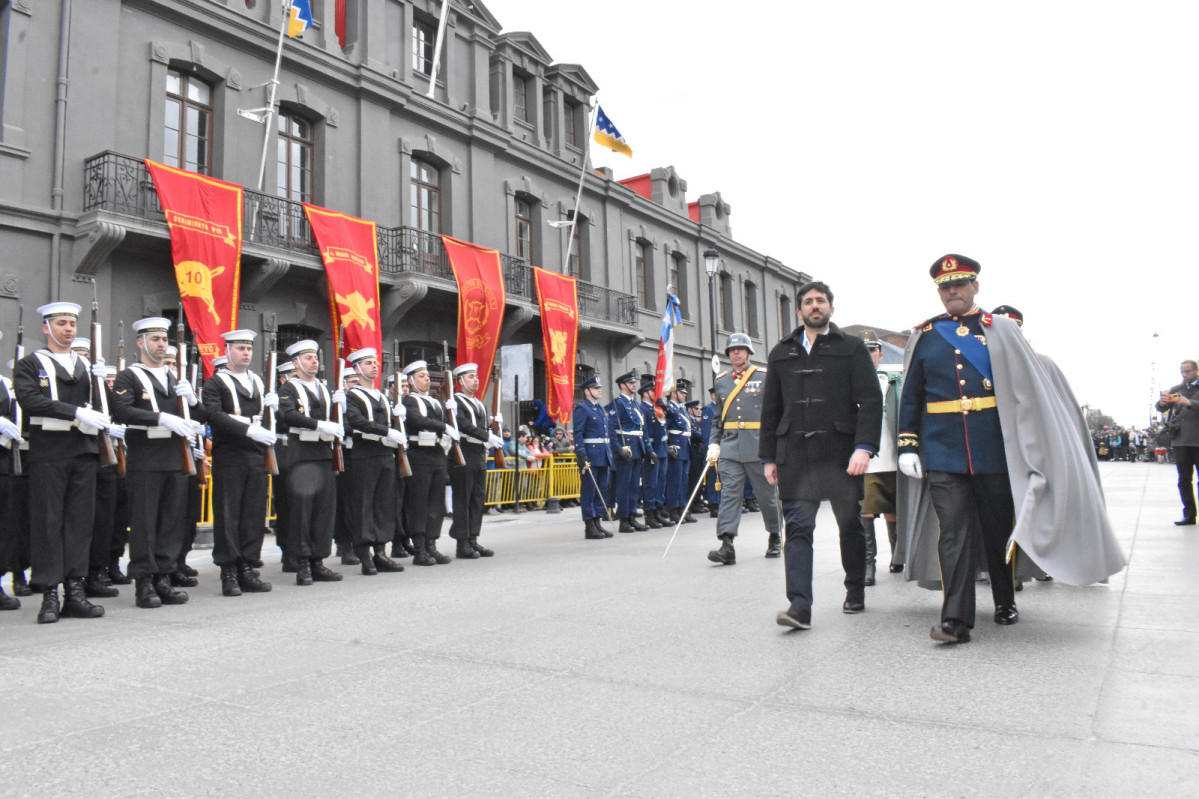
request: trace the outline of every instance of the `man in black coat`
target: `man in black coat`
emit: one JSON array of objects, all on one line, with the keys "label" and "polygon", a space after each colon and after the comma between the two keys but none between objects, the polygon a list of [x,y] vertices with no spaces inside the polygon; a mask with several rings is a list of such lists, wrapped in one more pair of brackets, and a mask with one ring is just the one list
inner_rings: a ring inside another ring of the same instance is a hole
[{"label": "man in black coat", "polygon": [[1196,525],[1196,502],[1193,485],[1193,473],[1199,466],[1199,366],[1193,359],[1181,363],[1182,383],[1171,388],[1157,404],[1157,409],[1163,412],[1170,411],[1170,420],[1177,423],[1178,429],[1171,442],[1179,477],[1178,486],[1183,505],[1183,517],[1174,524],[1181,526]]},{"label": "man in black coat", "polygon": [[833,312],[833,294],[823,282],[809,282],[797,291],[797,309],[803,324],[770,351],[761,415],[760,455],[768,482],[779,487],[786,528],[784,551],[789,609],[778,614],[776,623],[795,629],[809,629],[811,621],[812,589],[812,538],[820,501],[830,499],[838,525],[847,596],[842,606],[845,614],[864,611],[865,535],[859,514],[864,472],[871,457],[878,452],[882,419],[882,404],[872,359],[860,338],[847,336],[829,321]]}]

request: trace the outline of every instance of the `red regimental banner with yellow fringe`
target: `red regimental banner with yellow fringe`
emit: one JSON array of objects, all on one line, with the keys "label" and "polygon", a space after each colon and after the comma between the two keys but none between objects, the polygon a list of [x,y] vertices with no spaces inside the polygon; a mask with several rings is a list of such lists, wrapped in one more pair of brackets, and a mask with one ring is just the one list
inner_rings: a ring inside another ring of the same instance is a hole
[{"label": "red regimental banner with yellow fringe", "polygon": [[[376,224],[372,222],[305,203],[303,206],[312,229],[326,272],[335,350],[343,358],[351,352],[368,347],[373,348],[382,358],[382,334]],[[374,387],[381,385],[377,376]]]},{"label": "red regimental banner with yellow fringe", "polygon": [[505,310],[506,294],[499,251],[481,247],[443,235],[442,239],[459,289],[458,330],[456,364],[477,363],[480,382],[479,396],[484,396],[493,376],[494,361]]},{"label": "red regimental banner with yellow fringe", "polygon": [[547,414],[564,425],[570,417],[573,409],[578,327],[577,280],[573,278],[534,267],[539,306],[542,322],[543,342],[547,383]]},{"label": "red regimental banner with yellow fringe", "polygon": [[224,341],[220,335],[236,328],[239,303],[240,254],[242,238],[243,187],[227,182],[153,162],[147,159],[145,163],[152,177],[169,227],[172,256],[178,286],[186,317],[192,329],[202,359],[205,378],[213,374],[212,359],[224,353]]}]

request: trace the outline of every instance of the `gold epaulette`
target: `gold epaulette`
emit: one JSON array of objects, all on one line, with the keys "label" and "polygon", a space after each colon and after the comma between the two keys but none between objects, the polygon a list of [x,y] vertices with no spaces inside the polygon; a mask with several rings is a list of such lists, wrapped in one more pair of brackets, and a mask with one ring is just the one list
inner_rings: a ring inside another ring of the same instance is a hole
[{"label": "gold epaulette", "polygon": [[713,379],[720,379],[730,373],[726,369],[726,371],[720,373],[716,375],[717,376]]},{"label": "gold epaulette", "polygon": [[983,313],[980,317],[981,324],[988,327],[992,326],[993,319],[993,315],[989,313]]}]

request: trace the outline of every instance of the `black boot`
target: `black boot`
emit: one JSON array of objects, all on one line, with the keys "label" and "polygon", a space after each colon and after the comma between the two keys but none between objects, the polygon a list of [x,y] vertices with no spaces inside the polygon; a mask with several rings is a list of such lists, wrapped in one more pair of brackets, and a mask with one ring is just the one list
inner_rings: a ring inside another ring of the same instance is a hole
[{"label": "black boot", "polygon": [[239,585],[236,565],[222,565],[220,568],[220,575],[222,590],[222,594],[227,597],[241,596],[242,592]]},{"label": "black boot", "polygon": [[379,572],[386,572],[390,573],[401,572],[405,569],[403,566],[385,555],[385,544],[379,544],[375,546],[376,552],[373,558],[373,562]]},{"label": "black boot", "polygon": [[336,555],[340,557],[342,565],[360,565],[361,560],[355,552],[340,545],[338,545]]},{"label": "black boot", "polygon": [[631,517],[621,518],[618,530],[619,533],[630,533],[637,532],[631,521]]},{"label": "black boot", "polygon": [[[301,559],[301,561],[294,564],[295,567],[294,572],[296,575],[296,582],[297,586],[310,586],[314,583],[310,562],[306,559]],[[286,564],[283,572],[287,571]]]},{"label": "black boot", "polygon": [[66,584],[66,597],[61,610],[61,615],[66,617],[81,618],[98,618],[104,616],[104,608],[89,601],[85,591],[83,578],[69,578]]},{"label": "black boot", "polygon": [[355,559],[360,565],[361,572],[363,576],[374,576],[378,574],[378,570],[371,555],[369,546],[356,545],[354,548]]},{"label": "black boot", "polygon": [[391,559],[404,559],[412,556],[412,552],[403,541],[397,540],[392,542],[391,551]]},{"label": "black boot", "polygon": [[414,550],[415,550],[413,564],[419,566],[429,566],[436,565],[436,561],[431,557],[426,548],[424,539],[418,538],[413,538]]},{"label": "black boot", "polygon": [[771,533],[768,539],[768,547],[765,556],[767,558],[777,558],[781,556],[781,537],[779,533]]},{"label": "black boot", "polygon": [[430,538],[425,541],[427,551],[430,557],[434,560],[436,564],[442,565],[450,563],[452,559],[438,551],[436,547],[436,538]]},{"label": "black boot", "polygon": [[470,546],[470,541],[464,538],[456,539],[456,558],[461,559],[477,559],[481,556]]},{"label": "black boot", "polygon": [[139,577],[135,581],[135,603],[137,607],[147,609],[158,608],[163,604],[155,589],[152,577]]},{"label": "black boot", "polygon": [[602,531],[598,529],[598,520],[594,519],[585,519],[585,539],[596,540],[600,540],[606,537]]},{"label": "black boot", "polygon": [[595,531],[601,533],[606,538],[610,538],[614,536],[613,532],[603,527],[601,523],[601,518],[597,516],[593,521]]},{"label": "black boot", "polygon": [[0,611],[18,610],[21,606],[20,600],[15,597],[10,597],[0,587]]},{"label": "black boot", "polygon": [[[186,563],[181,557],[176,572],[190,578],[194,578],[198,577],[198,571]],[[192,583],[189,587],[194,587],[198,583]]]},{"label": "black boot", "polygon": [[110,561],[107,567],[107,573],[112,582],[116,585],[126,585],[131,583],[133,580],[121,571],[119,557],[113,557]]},{"label": "black boot", "polygon": [[658,518],[656,509],[647,509],[644,514],[644,524],[651,529],[661,529],[663,526]]},{"label": "black boot", "polygon": [[111,598],[119,596],[119,590],[104,580],[104,569],[91,569],[87,577],[84,581],[84,586],[86,597],[103,598]]},{"label": "black boot", "polygon": [[679,509],[673,508],[667,508],[666,510],[668,521],[669,519],[670,524],[674,524],[678,523],[680,518]]},{"label": "black boot", "polygon": [[469,543],[472,549],[481,557],[490,557],[494,556],[494,551],[479,544],[477,537],[471,537]]},{"label": "black boot", "polygon": [[630,516],[628,520],[633,527],[637,531],[645,531],[649,529],[646,525],[641,523],[636,516]]},{"label": "black boot", "polygon": [[876,585],[876,573],[877,541],[875,533],[875,517],[861,519],[865,532],[866,554],[866,568],[864,585],[871,586]]},{"label": "black boot", "polygon": [[248,562],[239,562],[237,569],[237,578],[238,584],[242,591],[246,593],[263,593],[272,591],[272,585],[268,582],[262,581],[256,574],[254,570]]},{"label": "black boot", "polygon": [[722,565],[733,565],[736,561],[735,550],[733,544],[733,538],[730,536],[721,536],[722,546],[717,550],[713,550],[708,553],[708,558],[711,562],[718,563]]},{"label": "black boot", "polygon": [[19,597],[32,595],[32,591],[29,587],[23,570],[12,571],[12,583],[13,595]]},{"label": "black boot", "polygon": [[319,582],[334,582],[343,580],[343,575],[330,569],[323,564],[323,560],[314,558],[310,560],[310,568],[313,580]]},{"label": "black boot", "polygon": [[173,587],[194,587],[198,586],[198,577],[189,575],[180,567],[170,574],[170,582]]},{"label": "black boot", "polygon": [[682,515],[682,509],[680,509],[680,514],[682,518],[683,523],[697,523],[697,519],[693,517],[689,511],[684,515]]},{"label": "black boot", "polygon": [[56,585],[46,589],[43,593],[43,600],[37,618],[37,624],[43,624],[53,623],[58,622],[61,614],[58,590],[58,586]]},{"label": "black boot", "polygon": [[179,605],[186,604],[189,598],[188,594],[173,587],[169,575],[161,574],[154,577],[154,589],[162,603],[166,605]]}]

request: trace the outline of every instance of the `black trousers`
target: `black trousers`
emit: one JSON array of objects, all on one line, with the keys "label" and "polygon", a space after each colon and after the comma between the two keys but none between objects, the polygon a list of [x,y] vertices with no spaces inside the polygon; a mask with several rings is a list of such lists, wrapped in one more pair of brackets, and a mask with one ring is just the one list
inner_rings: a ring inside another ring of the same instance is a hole
[{"label": "black trousers", "polygon": [[[810,609],[812,604],[813,537],[820,500],[784,499],[782,505],[785,527],[784,553],[787,595],[792,607]],[[845,474],[843,479],[832,480],[832,489],[828,498],[838,525],[841,556],[847,599],[864,601],[865,559],[865,533],[860,516],[860,503],[864,491],[862,478]]]},{"label": "black trousers", "polygon": [[[187,509],[184,518],[184,531],[177,563],[178,567],[185,565],[187,556],[193,547],[196,533],[196,528],[202,517],[202,509],[201,505],[202,495],[200,479],[190,477],[186,482]],[[122,541],[122,549],[124,545]]]},{"label": "black trousers", "polygon": [[337,510],[335,522],[334,539],[339,549],[350,549],[354,543],[354,535],[355,519],[350,500],[350,489],[352,466],[352,461],[348,457],[345,461],[345,472],[335,473],[335,491],[337,499]]},{"label": "black trousers", "polygon": [[406,497],[408,531],[412,539],[436,540],[440,535],[445,513],[445,498],[444,491],[447,479],[447,458],[441,447],[422,447],[412,446],[409,450],[409,458],[413,473],[407,480]]},{"label": "black trousers", "polygon": [[33,462],[28,466],[31,533],[30,550],[32,569],[31,582],[42,588],[59,585],[69,578],[83,578],[87,574],[93,519],[98,455],[82,454],[69,458],[45,462]]},{"label": "black trousers", "polygon": [[396,512],[394,516],[394,529],[393,544],[401,542],[408,537],[406,522],[406,504],[405,499],[406,495],[408,478],[401,476],[397,467],[395,492],[396,502]]},{"label": "black trousers", "polygon": [[373,457],[356,457],[348,474],[348,501],[351,514],[354,547],[381,546],[392,539],[394,534],[395,492],[395,457],[385,454]]},{"label": "black trousers", "polygon": [[23,571],[30,567],[30,523],[28,466],[23,476],[6,475],[0,476],[0,492],[3,496],[3,502],[7,509],[0,516],[0,523],[4,524],[5,529],[0,532],[0,573]]},{"label": "black trousers", "polygon": [[89,559],[89,570],[104,569],[109,562],[114,532],[118,498],[118,478],[114,467],[98,467],[92,534]]},{"label": "black trousers", "polygon": [[477,538],[480,532],[485,502],[486,463],[473,463],[469,461],[466,465],[449,467],[448,474],[452,492],[453,519],[449,534],[456,540],[468,540]]},{"label": "black trousers", "polygon": [[129,510],[127,478],[118,476],[116,482],[116,500],[112,522],[112,530],[109,539],[109,560],[118,560],[124,555],[129,539]]},{"label": "black trousers", "polygon": [[1009,480],[1007,473],[973,475],[931,471],[927,474],[931,500],[939,521],[938,555],[943,587],[942,621],[955,618],[973,628],[975,621],[975,569],[972,554],[973,541],[978,540],[985,555],[995,605],[1014,605],[1014,564],[1005,563],[1006,545],[1014,524],[1014,509]]},{"label": "black trousers", "polygon": [[256,562],[260,560],[265,528],[267,493],[267,479],[261,459],[243,459],[236,456],[222,458],[219,448],[214,451],[212,472],[213,514],[214,534],[213,561],[219,566],[235,565],[239,562]]},{"label": "black trousers", "polygon": [[277,505],[277,511],[284,514],[277,523],[277,539],[285,542],[284,552],[291,558],[322,560],[330,556],[337,513],[337,495],[336,474],[332,469],[330,460],[292,461],[279,484],[280,491],[276,496],[284,501]]},{"label": "black trousers", "polygon": [[126,478],[129,494],[130,520],[130,559],[128,575],[134,579],[172,573],[177,567],[185,535],[187,503],[187,481],[194,479],[180,471],[152,472],[129,471]]},{"label": "black trousers", "polygon": [[1178,487],[1183,506],[1183,517],[1192,520],[1196,519],[1196,498],[1194,490],[1194,475],[1196,468],[1199,468],[1199,447],[1189,446],[1176,446],[1172,448],[1178,473]]}]

